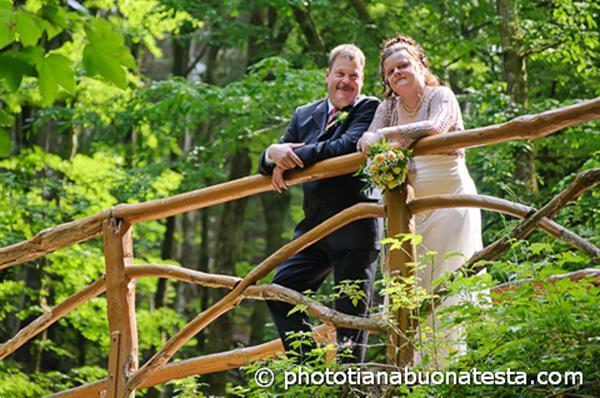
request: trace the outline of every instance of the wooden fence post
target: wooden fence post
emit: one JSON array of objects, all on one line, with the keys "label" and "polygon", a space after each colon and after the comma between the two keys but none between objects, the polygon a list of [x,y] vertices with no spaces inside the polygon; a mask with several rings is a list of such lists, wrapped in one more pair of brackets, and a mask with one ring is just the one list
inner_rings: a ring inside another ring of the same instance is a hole
[{"label": "wooden fence post", "polygon": [[127,391],[127,379],[138,369],[138,340],[135,313],[135,281],[126,276],[125,266],[131,265],[133,257],[131,234],[131,226],[122,220],[111,218],[103,222],[104,251],[105,259],[108,317],[110,336],[110,344],[108,368],[107,398],[134,398],[135,390]]},{"label": "wooden fence post", "polygon": [[[409,366],[413,359],[413,349],[408,339],[414,330],[415,323],[409,309],[401,309],[391,315],[391,319],[395,321],[395,325],[389,329],[388,337],[387,358],[388,363],[400,367]],[[414,233],[414,222],[413,217],[406,203],[413,199],[413,191],[410,185],[406,184],[401,187],[385,192],[384,196],[387,224],[387,234],[389,238],[398,234],[407,233]],[[385,276],[398,276],[407,277],[414,272],[406,265],[416,258],[415,247],[409,241],[405,241],[400,250],[390,250],[386,258],[384,269]]]}]

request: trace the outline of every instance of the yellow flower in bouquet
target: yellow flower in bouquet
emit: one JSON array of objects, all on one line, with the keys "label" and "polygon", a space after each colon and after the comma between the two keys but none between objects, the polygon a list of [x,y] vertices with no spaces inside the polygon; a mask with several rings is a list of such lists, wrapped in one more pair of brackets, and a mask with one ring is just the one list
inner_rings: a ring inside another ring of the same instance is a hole
[{"label": "yellow flower in bouquet", "polygon": [[362,179],[368,183],[368,189],[372,189],[391,190],[403,183],[405,179],[408,169],[408,164],[411,154],[410,149],[402,150],[392,147],[386,140],[370,145],[368,158],[355,175],[359,175]]}]

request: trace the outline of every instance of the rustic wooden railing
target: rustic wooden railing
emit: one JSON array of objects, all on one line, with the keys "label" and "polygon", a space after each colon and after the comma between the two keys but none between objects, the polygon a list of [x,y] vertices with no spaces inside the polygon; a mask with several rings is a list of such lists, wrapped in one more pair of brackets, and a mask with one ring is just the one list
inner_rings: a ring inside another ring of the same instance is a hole
[{"label": "rustic wooden railing", "polygon": [[[414,354],[407,335],[416,325],[409,311],[401,310],[386,319],[379,317],[368,319],[346,315],[309,300],[299,293],[276,285],[256,285],[258,281],[288,258],[345,225],[362,218],[387,217],[387,235],[409,232],[413,215],[431,209],[454,207],[472,207],[501,212],[524,219],[510,233],[477,253],[466,262],[469,272],[477,272],[482,266],[478,260],[497,258],[509,249],[510,239],[527,237],[534,229],[539,229],[586,253],[594,263],[600,262],[600,250],[593,244],[551,220],[560,209],[600,181],[600,168],[581,172],[572,184],[540,210],[501,199],[482,195],[444,195],[414,199],[410,185],[406,190],[387,192],[384,199],[385,206],[374,204],[358,204],[339,213],[299,238],[286,244],[262,262],[243,278],[202,273],[183,268],[157,264],[132,265],[133,256],[131,230],[133,224],[167,217],[272,190],[269,178],[256,175],[163,199],[137,204],[120,205],[98,214],[42,231],[29,240],[0,249],[0,269],[32,260],[59,249],[103,234],[106,274],[102,277],[37,318],[0,346],[0,360],[4,358],[69,312],[94,297],[107,292],[110,343],[107,379],[54,394],[53,397],[133,397],[136,390],[179,378],[237,368],[257,359],[271,357],[282,350],[281,342],[277,340],[254,347],[250,347],[167,364],[179,348],[221,315],[237,306],[245,298],[277,300],[306,305],[308,312],[323,321],[324,325],[315,329],[316,338],[321,341],[334,341],[335,326],[388,333],[388,362],[398,365],[410,364]],[[170,278],[209,287],[229,288],[230,293],[202,312],[167,341],[163,348],[138,369],[137,329],[135,317],[135,279],[141,277]],[[455,149],[486,145],[517,139],[536,139],[584,122],[600,118],[600,97],[596,99],[534,115],[523,116],[502,124],[421,139],[414,147],[415,155],[442,153]],[[358,153],[324,161],[304,170],[292,173],[287,180],[290,185],[352,173],[363,159],[363,155]],[[405,264],[413,259],[415,250],[408,241],[401,250],[390,251],[383,270],[388,275],[408,275],[410,271]],[[592,268],[569,274],[552,276],[550,281],[567,277],[575,280],[591,276],[600,285],[600,270]],[[502,291],[530,281],[517,281],[497,286],[497,290]],[[435,293],[444,296],[444,285],[436,287]]]}]

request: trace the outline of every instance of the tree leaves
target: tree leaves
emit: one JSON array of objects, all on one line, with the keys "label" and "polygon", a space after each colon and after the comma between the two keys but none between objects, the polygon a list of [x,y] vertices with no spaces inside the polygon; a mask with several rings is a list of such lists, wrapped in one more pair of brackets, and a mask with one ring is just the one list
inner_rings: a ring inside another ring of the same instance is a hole
[{"label": "tree leaves", "polygon": [[6,0],[0,0],[0,49],[11,43],[14,39],[14,34],[13,30],[11,26],[12,6],[10,2]]},{"label": "tree leaves", "polygon": [[35,16],[30,13],[22,9],[17,12],[16,17],[16,31],[18,32],[20,39],[24,46],[31,46],[36,45],[43,32],[43,30],[38,24]]},{"label": "tree leaves", "polygon": [[89,75],[98,75],[113,83],[121,88],[126,88],[127,84],[125,71],[122,67],[135,68],[135,61],[125,44],[122,36],[116,32],[109,22],[101,19],[94,19],[85,29],[88,42],[84,50],[83,57],[83,64],[86,71]]},{"label": "tree leaves", "polygon": [[57,95],[59,85],[72,94],[75,92],[76,83],[70,60],[62,55],[54,54],[50,54],[41,61],[38,65],[38,75],[39,87],[45,104],[50,105],[55,99]]},{"label": "tree leaves", "polygon": [[3,65],[0,69],[0,79],[3,79],[11,90],[17,91],[22,81],[23,75],[32,75],[36,72],[31,65],[13,53],[7,53],[9,54],[0,55],[0,65]]},{"label": "tree leaves", "polygon": [[[57,99],[60,86],[71,94],[75,94],[76,84],[73,61],[63,54],[69,54],[72,50],[65,51],[60,48],[54,49],[49,53],[37,44],[43,36],[48,41],[62,32],[75,38],[84,27],[87,39],[87,43],[83,52],[83,65],[87,73],[92,76],[99,76],[121,88],[125,88],[127,84],[125,68],[135,68],[135,61],[125,43],[124,37],[116,29],[112,22],[99,18],[88,18],[53,5],[46,4],[33,11],[29,8],[14,6],[8,0],[0,0],[0,48],[8,46],[17,38],[23,47],[14,46],[0,55],[0,79],[4,80],[10,91],[17,92],[25,75],[37,77],[43,105],[48,107]],[[68,48],[72,44],[67,39]]]},{"label": "tree leaves", "polygon": [[0,70],[0,79],[4,79],[10,90],[17,91],[19,88],[24,75],[35,76],[37,75],[40,92],[43,98],[43,105],[51,105],[56,98],[58,93],[58,86],[60,86],[72,94],[75,92],[76,84],[72,63],[69,59],[62,55],[56,54],[49,54],[44,57],[40,47],[28,47],[18,53],[12,51],[0,56],[0,63],[2,67]]}]

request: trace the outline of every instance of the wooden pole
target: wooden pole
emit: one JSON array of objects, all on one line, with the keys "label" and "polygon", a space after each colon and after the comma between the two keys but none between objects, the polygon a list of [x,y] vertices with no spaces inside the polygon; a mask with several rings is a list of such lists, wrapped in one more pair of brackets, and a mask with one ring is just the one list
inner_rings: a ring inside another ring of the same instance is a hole
[{"label": "wooden pole", "polygon": [[[415,326],[411,311],[407,309],[400,309],[391,316],[395,325],[389,329],[388,336],[387,359],[388,363],[397,366],[408,366],[412,363],[413,355],[413,348],[408,339],[413,331]],[[399,234],[414,233],[414,220],[407,204],[413,198],[413,191],[410,185],[406,184],[402,187],[387,191],[384,196],[387,221],[387,236],[393,237]],[[384,273],[391,277],[408,277],[414,273],[406,264],[416,258],[415,247],[409,241],[405,241],[400,250],[390,250],[384,266]]]},{"label": "wooden pole", "polygon": [[135,281],[127,276],[125,267],[131,265],[133,256],[130,224],[118,219],[110,218],[103,223],[104,248],[105,259],[108,317],[110,336],[110,343],[108,369],[107,398],[135,398],[135,389],[128,390],[127,385],[128,377],[138,369],[138,342],[135,312]]}]

